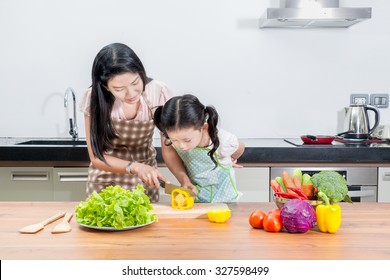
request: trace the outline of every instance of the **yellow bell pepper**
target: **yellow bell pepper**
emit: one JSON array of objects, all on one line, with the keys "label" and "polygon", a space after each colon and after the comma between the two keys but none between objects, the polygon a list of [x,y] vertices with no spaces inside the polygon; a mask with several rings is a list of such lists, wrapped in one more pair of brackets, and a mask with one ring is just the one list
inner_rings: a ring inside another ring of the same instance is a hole
[{"label": "yellow bell pepper", "polygon": [[178,189],[174,189],[171,194],[171,204],[173,208],[180,209],[187,209],[191,208],[194,204],[194,200],[188,193],[188,192]]},{"label": "yellow bell pepper", "polygon": [[316,215],[317,223],[318,227],[321,232],[336,233],[339,228],[341,224],[341,209],[339,205],[337,204],[329,204],[329,200],[327,196],[322,192],[318,192],[318,197],[323,199],[325,203],[325,205],[317,205],[316,210]]},{"label": "yellow bell pepper", "polygon": [[231,210],[229,209],[218,209],[220,208],[216,209],[209,210],[206,212],[208,217],[211,222],[219,223],[223,223],[228,220],[231,216]]}]

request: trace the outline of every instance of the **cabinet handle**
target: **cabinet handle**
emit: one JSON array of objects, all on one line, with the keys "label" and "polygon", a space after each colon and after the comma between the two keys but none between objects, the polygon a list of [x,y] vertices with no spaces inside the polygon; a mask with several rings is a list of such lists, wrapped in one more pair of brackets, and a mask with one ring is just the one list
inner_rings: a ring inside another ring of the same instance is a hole
[{"label": "cabinet handle", "polygon": [[36,171],[38,172],[31,171],[27,172],[13,171],[15,172],[11,172],[11,180],[14,181],[48,181],[49,179],[49,172],[44,172]]},{"label": "cabinet handle", "polygon": [[348,191],[348,195],[351,197],[375,197],[375,191],[373,190],[362,190],[360,191]]},{"label": "cabinet handle", "polygon": [[84,172],[58,172],[58,180],[61,182],[86,182],[88,179],[88,173]]},{"label": "cabinet handle", "polygon": [[386,181],[390,181],[390,172],[383,172],[383,180]]}]

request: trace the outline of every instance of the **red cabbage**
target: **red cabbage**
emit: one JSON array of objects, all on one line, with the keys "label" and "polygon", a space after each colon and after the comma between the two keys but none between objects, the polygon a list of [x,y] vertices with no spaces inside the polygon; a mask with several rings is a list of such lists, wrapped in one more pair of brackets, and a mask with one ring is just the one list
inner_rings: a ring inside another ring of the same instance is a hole
[{"label": "red cabbage", "polygon": [[292,199],[285,203],[281,210],[281,220],[284,227],[289,233],[302,233],[306,232],[311,228],[313,228],[316,221],[316,215],[315,211],[311,205],[307,201],[298,199]]}]

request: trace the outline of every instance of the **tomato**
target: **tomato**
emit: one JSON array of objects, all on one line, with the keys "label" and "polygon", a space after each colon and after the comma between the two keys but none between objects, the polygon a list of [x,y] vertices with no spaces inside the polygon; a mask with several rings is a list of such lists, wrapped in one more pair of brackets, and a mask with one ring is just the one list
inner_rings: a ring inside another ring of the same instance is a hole
[{"label": "tomato", "polygon": [[249,220],[249,224],[254,228],[258,229],[262,229],[263,227],[263,220],[266,215],[263,211],[259,210],[254,210],[250,215]]},{"label": "tomato", "polygon": [[264,217],[263,224],[264,229],[269,232],[280,232],[282,229],[282,223],[280,215],[281,211],[280,209],[276,209],[271,211]]}]

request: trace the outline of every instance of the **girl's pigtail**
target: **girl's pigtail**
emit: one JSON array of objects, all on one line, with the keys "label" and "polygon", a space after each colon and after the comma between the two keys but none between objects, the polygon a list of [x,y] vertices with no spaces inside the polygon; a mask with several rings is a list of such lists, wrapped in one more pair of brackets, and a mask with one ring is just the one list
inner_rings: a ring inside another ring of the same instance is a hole
[{"label": "girl's pigtail", "polygon": [[219,116],[215,108],[211,106],[206,106],[204,112],[205,110],[205,120],[208,124],[208,132],[213,146],[211,150],[208,153],[208,154],[215,165],[214,169],[218,166],[217,162],[214,157],[214,154],[218,148],[220,144],[220,142],[218,136],[218,128],[217,128]]}]

